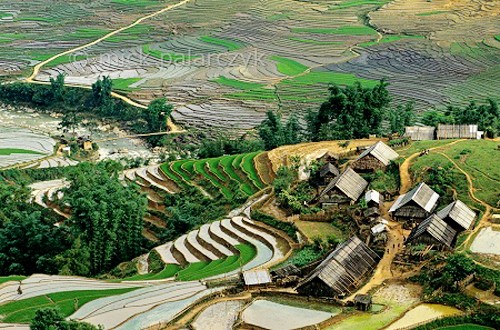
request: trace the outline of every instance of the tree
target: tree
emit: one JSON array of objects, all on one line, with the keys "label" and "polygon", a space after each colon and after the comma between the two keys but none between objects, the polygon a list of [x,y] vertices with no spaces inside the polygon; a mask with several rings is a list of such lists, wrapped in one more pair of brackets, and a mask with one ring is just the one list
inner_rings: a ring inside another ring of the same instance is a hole
[{"label": "tree", "polygon": [[100,109],[101,112],[108,115],[112,114],[113,108],[113,104],[111,95],[112,89],[112,80],[108,76],[104,76],[101,81],[100,77],[92,86],[92,98],[91,103],[93,107]]},{"label": "tree", "polygon": [[54,78],[50,77],[51,90],[53,99],[56,101],[63,101],[65,89],[64,85],[65,83],[65,78],[63,74],[59,73],[56,78],[57,79],[52,79]]},{"label": "tree", "polygon": [[35,315],[30,324],[30,329],[33,330],[101,330],[105,329],[101,326],[96,327],[91,324],[83,322],[72,321],[66,321],[64,317],[61,312],[57,309],[53,308],[44,308],[36,311]]},{"label": "tree", "polygon": [[358,82],[353,86],[341,87],[334,85],[329,88],[330,94],[329,99],[320,106],[318,112],[309,112],[306,117],[310,138],[312,141],[339,139],[355,139],[368,137],[369,134],[381,134],[382,121],[385,117],[386,110],[391,100],[387,88],[388,84],[382,80],[378,85],[372,88],[363,88]]},{"label": "tree", "polygon": [[68,130],[72,131],[74,133],[82,121],[81,117],[76,110],[73,109],[69,111],[64,113],[59,124],[59,129]]},{"label": "tree", "polygon": [[414,115],[414,110],[412,102],[408,102],[405,107],[399,105],[389,113],[389,117],[390,127],[391,133],[398,133],[401,135],[405,132],[405,127],[413,125]]},{"label": "tree", "polygon": [[173,106],[167,102],[167,98],[159,98],[154,100],[149,104],[147,109],[144,110],[143,115],[144,120],[146,120],[147,124],[147,131],[148,133],[165,131],[167,126],[167,120],[170,116],[173,110]]},{"label": "tree", "polygon": [[301,140],[301,127],[295,114],[292,114],[284,126],[281,120],[281,117],[277,115],[271,110],[266,113],[266,119],[259,125],[258,129],[259,135],[263,143],[266,150],[270,150],[282,145],[299,143]]}]

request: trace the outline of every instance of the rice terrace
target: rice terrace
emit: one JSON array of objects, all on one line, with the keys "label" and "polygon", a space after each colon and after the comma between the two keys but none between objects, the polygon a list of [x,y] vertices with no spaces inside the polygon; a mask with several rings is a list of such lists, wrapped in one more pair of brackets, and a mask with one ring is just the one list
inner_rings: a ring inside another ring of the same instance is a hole
[{"label": "rice terrace", "polygon": [[0,0],[0,330],[188,329],[207,330],[252,329],[303,329],[360,330],[500,329],[500,25],[500,0],[72,0]]}]

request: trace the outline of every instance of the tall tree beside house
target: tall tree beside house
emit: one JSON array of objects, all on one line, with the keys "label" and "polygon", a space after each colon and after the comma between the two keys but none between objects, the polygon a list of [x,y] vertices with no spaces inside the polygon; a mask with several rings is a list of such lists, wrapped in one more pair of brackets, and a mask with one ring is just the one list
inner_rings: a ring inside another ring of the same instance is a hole
[{"label": "tall tree beside house", "polygon": [[359,82],[352,86],[342,87],[335,85],[329,88],[330,95],[327,101],[322,104],[317,112],[309,112],[306,119],[309,130],[310,138],[313,141],[340,139],[355,139],[368,137],[369,134],[380,134],[382,121],[385,117],[386,110],[391,100],[387,88],[388,84],[384,81],[380,81],[378,85],[372,88],[363,88]]}]

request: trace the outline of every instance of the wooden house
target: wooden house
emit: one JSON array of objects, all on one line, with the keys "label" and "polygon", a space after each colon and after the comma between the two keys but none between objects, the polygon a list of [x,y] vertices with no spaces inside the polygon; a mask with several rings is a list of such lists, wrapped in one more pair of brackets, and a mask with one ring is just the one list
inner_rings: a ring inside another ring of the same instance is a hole
[{"label": "wooden house", "polygon": [[304,280],[300,282],[296,289],[299,294],[308,296],[321,297],[340,297],[350,293],[360,285],[365,277],[371,272],[377,263],[378,256],[364,243],[355,236],[342,243],[321,262]]},{"label": "wooden house", "polygon": [[357,310],[364,311],[370,311],[372,307],[372,300],[371,295],[367,294],[357,294],[354,298],[353,302]]},{"label": "wooden house", "polygon": [[329,163],[335,166],[338,166],[339,159],[339,155],[328,151],[326,151],[326,152],[317,158],[316,159],[320,164],[324,164]]},{"label": "wooden house", "polygon": [[480,139],[484,132],[478,130],[478,125],[453,125],[439,124],[437,128],[437,139]]},{"label": "wooden house", "polygon": [[391,161],[399,157],[398,153],[384,143],[379,141],[360,154],[356,160],[351,165],[354,170],[365,172],[374,172],[378,170],[384,170]]},{"label": "wooden house", "polygon": [[400,196],[398,198],[391,207],[389,211],[394,219],[398,221],[404,221],[408,226],[405,227],[412,227],[428,217],[434,211],[437,206],[437,202],[439,198],[438,194],[432,190],[429,186],[424,183],[420,183],[419,185],[407,193]]},{"label": "wooden house", "polygon": [[409,127],[405,127],[405,131],[404,136],[409,138],[414,141],[433,140],[435,140],[436,136],[436,128],[431,126],[407,126]]},{"label": "wooden house", "polygon": [[459,200],[456,200],[439,211],[437,212],[437,216],[447,223],[458,232],[470,229],[476,217],[476,213],[472,210],[465,204]]},{"label": "wooden house", "polygon": [[411,232],[406,241],[408,244],[418,244],[433,245],[440,248],[448,249],[452,248],[455,242],[457,234],[457,231],[435,214],[433,214],[423,221],[416,227]]},{"label": "wooden house", "polygon": [[325,163],[327,164],[323,165],[319,171],[319,175],[318,182],[320,186],[325,186],[327,185],[340,174],[339,170],[334,165],[330,163]]},{"label": "wooden house", "polygon": [[349,205],[357,201],[368,185],[368,182],[353,170],[351,168],[347,168],[343,173],[330,182],[327,186],[321,193],[319,197],[322,207],[336,206]]}]

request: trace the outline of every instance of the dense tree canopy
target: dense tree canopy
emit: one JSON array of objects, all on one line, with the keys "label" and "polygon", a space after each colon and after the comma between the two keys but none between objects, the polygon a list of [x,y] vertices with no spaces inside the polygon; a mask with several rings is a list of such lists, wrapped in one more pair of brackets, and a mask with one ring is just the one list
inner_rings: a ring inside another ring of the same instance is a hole
[{"label": "dense tree canopy", "polygon": [[286,123],[283,123],[280,117],[272,111],[267,111],[267,118],[262,122],[258,128],[259,135],[263,143],[266,150],[272,149],[282,145],[293,144],[299,143],[301,140],[301,128],[299,124],[298,119],[294,114],[291,115]]},{"label": "dense tree canopy", "polygon": [[[146,211],[147,201],[135,186],[124,186],[118,179],[118,168],[112,163],[101,163],[97,165],[84,164],[68,176],[70,187],[66,189],[63,201],[70,204],[72,212],[69,224],[75,232],[76,236],[80,238],[67,253],[80,256],[84,259],[88,257],[88,267],[90,274],[98,274],[110,269],[121,261],[129,260],[138,255],[141,251],[143,220]],[[85,259],[82,265],[76,265],[66,256],[65,260],[72,263],[77,269],[67,264],[63,266],[69,273],[79,274],[85,267]]]},{"label": "dense tree canopy", "polygon": [[100,330],[104,329],[101,326],[97,327],[85,322],[69,321],[65,320],[64,316],[62,315],[60,311],[54,308],[44,308],[36,311],[35,316],[31,322],[30,327],[31,330]]}]

